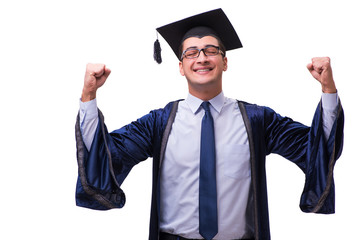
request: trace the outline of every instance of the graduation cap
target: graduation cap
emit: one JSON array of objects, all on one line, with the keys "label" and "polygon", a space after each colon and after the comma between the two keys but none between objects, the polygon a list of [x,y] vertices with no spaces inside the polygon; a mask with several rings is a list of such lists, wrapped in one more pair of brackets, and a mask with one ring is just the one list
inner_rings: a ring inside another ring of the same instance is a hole
[{"label": "graduation cap", "polygon": [[[181,57],[179,53],[179,49],[185,39],[192,37],[196,37],[201,38],[205,36],[212,36],[220,40],[226,49],[224,50],[231,50],[241,48],[242,44],[236,32],[231,23],[221,8],[203,13],[160,27],[156,29],[168,43],[180,61]],[[154,58],[158,63],[162,63],[161,54],[160,42],[157,39],[154,44]]]}]

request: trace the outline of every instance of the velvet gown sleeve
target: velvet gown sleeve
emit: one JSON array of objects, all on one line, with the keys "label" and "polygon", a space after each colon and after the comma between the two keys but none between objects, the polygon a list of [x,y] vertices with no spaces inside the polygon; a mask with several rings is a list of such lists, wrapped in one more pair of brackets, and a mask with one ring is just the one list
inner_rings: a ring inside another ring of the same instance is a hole
[{"label": "velvet gown sleeve", "polygon": [[104,123],[104,118],[99,109],[99,121],[92,145],[89,152],[83,142],[79,124],[79,117],[78,115],[76,126],[77,157],[78,165],[78,179],[76,189],[76,205],[99,210],[105,210],[113,208],[121,208],[125,203],[125,195],[120,186],[134,165],[153,156],[153,150],[159,140],[161,133],[161,122],[162,110],[155,110],[126,126],[110,133],[109,134]]},{"label": "velvet gown sleeve", "polygon": [[328,139],[324,136],[322,124],[322,104],[320,103],[317,108],[310,128],[283,116],[282,117],[269,108],[265,108],[264,113],[264,119],[266,154],[276,153],[288,159],[300,167],[305,174],[305,184],[300,201],[300,207],[302,211],[329,214],[335,212],[335,191],[333,173],[334,166],[336,161],[341,155],[343,144],[343,138],[344,116],[341,104],[339,102],[337,116]]}]

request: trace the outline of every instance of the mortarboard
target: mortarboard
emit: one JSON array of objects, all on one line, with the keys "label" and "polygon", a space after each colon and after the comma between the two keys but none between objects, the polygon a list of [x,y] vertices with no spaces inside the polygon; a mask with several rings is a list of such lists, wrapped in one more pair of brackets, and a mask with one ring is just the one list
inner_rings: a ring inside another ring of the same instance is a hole
[{"label": "mortarboard", "polygon": [[[230,50],[241,48],[242,44],[233,26],[221,8],[186,18],[182,20],[160,27],[156,29],[168,43],[180,61],[179,48],[184,40],[190,37],[196,37],[213,36],[221,40],[227,51]],[[160,45],[158,40],[156,40],[154,46],[154,59],[159,63],[161,63],[161,56],[160,54],[161,50]]]}]

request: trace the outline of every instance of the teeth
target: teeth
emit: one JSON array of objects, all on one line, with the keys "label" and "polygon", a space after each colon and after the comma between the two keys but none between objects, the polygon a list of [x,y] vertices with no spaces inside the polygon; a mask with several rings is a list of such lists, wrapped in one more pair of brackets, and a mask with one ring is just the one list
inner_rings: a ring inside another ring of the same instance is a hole
[{"label": "teeth", "polygon": [[200,70],[196,70],[196,72],[207,72],[211,70],[209,69],[198,69]]}]

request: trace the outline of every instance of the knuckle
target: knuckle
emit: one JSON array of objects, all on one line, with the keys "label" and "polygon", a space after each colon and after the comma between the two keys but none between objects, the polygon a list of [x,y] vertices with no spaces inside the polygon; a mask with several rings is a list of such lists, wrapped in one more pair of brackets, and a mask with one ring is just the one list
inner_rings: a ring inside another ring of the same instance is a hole
[{"label": "knuckle", "polygon": [[86,71],[88,72],[93,70],[93,65],[95,64],[89,63],[86,65]]}]

